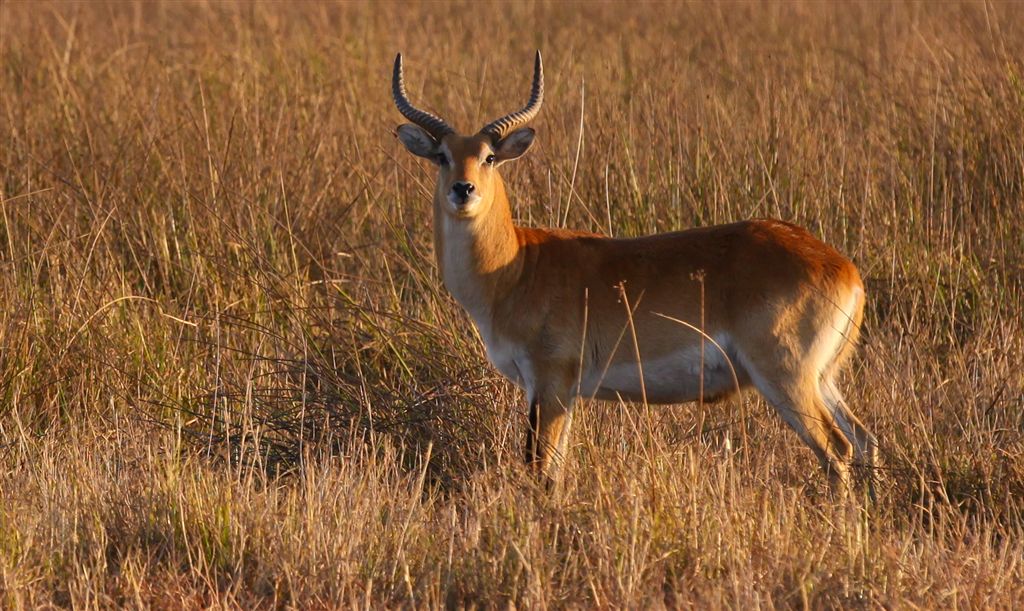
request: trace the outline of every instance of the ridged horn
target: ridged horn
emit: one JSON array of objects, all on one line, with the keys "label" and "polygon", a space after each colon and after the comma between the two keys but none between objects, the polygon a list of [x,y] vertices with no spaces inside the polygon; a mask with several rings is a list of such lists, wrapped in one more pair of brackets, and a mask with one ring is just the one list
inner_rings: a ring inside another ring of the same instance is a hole
[{"label": "ridged horn", "polygon": [[456,131],[439,117],[429,112],[417,108],[409,101],[405,91],[403,70],[402,56],[400,52],[395,58],[392,85],[392,91],[395,104],[403,116],[424,129],[439,141],[442,137]]},{"label": "ridged horn", "polygon": [[488,134],[496,141],[500,140],[516,129],[533,119],[540,110],[543,100],[544,91],[542,57],[539,49],[536,53],[534,74],[530,97],[525,107],[519,111],[504,116],[488,124],[481,129],[481,133]]}]

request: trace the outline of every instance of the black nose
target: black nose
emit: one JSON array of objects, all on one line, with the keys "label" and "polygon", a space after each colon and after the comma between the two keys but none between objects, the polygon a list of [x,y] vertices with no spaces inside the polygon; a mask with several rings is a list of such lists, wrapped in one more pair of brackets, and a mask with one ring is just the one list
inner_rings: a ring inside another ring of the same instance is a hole
[{"label": "black nose", "polygon": [[474,191],[475,187],[472,183],[464,182],[457,182],[452,185],[452,190],[461,200],[466,200],[470,194]]}]

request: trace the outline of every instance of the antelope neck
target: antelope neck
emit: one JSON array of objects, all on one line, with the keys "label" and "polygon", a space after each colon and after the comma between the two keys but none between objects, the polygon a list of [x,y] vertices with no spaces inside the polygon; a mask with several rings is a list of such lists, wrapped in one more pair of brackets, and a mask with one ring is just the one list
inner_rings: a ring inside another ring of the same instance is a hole
[{"label": "antelope neck", "polygon": [[486,206],[481,214],[465,219],[457,219],[445,211],[444,193],[436,192],[434,200],[434,216],[435,250],[440,273],[447,289],[478,323],[489,314],[493,301],[501,296],[504,287],[510,287],[517,281],[521,271],[520,247],[507,198],[501,178],[495,175],[490,202],[484,201],[478,205]]}]

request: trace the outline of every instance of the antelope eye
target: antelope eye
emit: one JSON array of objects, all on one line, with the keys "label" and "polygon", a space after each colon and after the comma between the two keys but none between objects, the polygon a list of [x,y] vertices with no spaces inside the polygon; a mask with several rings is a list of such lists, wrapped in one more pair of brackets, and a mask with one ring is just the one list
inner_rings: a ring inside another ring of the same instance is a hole
[{"label": "antelope eye", "polygon": [[437,156],[438,163],[443,166],[447,165],[448,164],[448,160],[446,155],[442,153]]},{"label": "antelope eye", "polygon": [[494,154],[490,154],[485,158],[485,163],[492,166],[495,160],[495,156]]}]

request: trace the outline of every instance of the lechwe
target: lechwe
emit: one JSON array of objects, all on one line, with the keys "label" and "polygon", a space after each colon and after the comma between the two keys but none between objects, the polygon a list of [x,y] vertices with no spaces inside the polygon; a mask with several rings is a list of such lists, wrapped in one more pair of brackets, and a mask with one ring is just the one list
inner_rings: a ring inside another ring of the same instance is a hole
[{"label": "lechwe", "polygon": [[499,118],[472,135],[460,135],[441,118],[411,105],[404,87],[401,54],[395,60],[392,87],[396,107],[412,123],[399,126],[397,135],[409,151],[439,166],[433,202],[435,251],[444,285],[470,315],[486,345],[488,359],[505,376],[524,389],[529,406],[526,460],[551,478],[557,478],[567,445],[574,400],[578,395],[666,404],[724,397],[738,387],[754,386],[816,455],[833,484],[846,488],[850,462],[873,465],[876,441],[847,406],[834,381],[837,371],[853,351],[863,311],[864,289],[857,269],[848,259],[801,228],[778,220],[756,220],[629,239],[612,239],[589,233],[515,226],[498,167],[527,153],[536,131],[524,125],[538,113],[543,99],[543,69],[539,51],[529,101],[522,110]]}]

